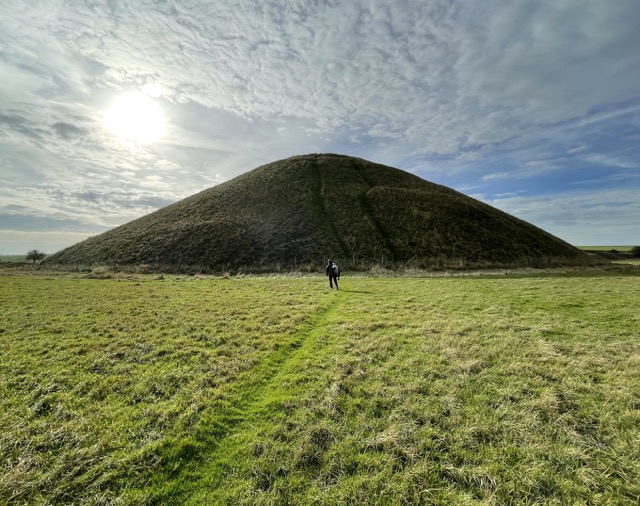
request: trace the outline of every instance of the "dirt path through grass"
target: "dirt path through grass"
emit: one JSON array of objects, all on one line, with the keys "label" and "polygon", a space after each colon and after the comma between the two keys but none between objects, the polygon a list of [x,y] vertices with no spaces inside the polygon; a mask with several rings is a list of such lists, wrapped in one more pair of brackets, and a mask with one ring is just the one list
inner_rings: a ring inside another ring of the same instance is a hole
[{"label": "dirt path through grass", "polygon": [[202,500],[213,501],[213,497],[190,497],[191,491],[214,491],[223,486],[225,478],[239,459],[238,455],[246,452],[251,446],[258,428],[268,427],[272,421],[282,416],[288,403],[295,399],[307,382],[315,382],[318,378],[305,376],[305,363],[323,356],[327,360],[336,353],[334,346],[339,335],[330,328],[346,302],[360,294],[356,291],[342,290],[337,292],[332,292],[334,296],[329,304],[320,308],[309,323],[301,331],[290,346],[273,355],[252,370],[246,381],[239,381],[232,395],[210,410],[211,416],[203,418],[196,428],[193,444],[187,442],[181,446],[183,455],[176,455],[174,462],[184,464],[174,470],[170,468],[157,474],[158,481],[152,488],[159,492],[151,502],[164,503],[203,504]]}]

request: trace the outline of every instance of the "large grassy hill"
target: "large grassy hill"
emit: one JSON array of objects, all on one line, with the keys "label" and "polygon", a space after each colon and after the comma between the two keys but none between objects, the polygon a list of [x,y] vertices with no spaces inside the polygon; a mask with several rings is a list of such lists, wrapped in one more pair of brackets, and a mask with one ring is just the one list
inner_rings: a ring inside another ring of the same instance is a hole
[{"label": "large grassy hill", "polygon": [[372,262],[396,265],[403,263],[418,267],[537,266],[589,263],[591,256],[532,225],[446,187],[428,182],[404,171],[352,157],[326,154],[313,154],[290,158],[265,165],[236,178],[52,255],[45,261],[49,264],[103,264],[132,265],[147,264],[173,268],[228,269],[237,268],[268,269],[322,264],[329,256],[350,267],[370,266]]}]

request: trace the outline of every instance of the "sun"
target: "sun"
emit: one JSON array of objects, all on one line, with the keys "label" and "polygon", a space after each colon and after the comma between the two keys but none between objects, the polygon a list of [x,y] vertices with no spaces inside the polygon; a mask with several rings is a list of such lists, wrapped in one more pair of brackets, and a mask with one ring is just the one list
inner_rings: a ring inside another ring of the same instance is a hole
[{"label": "sun", "polygon": [[146,144],[158,141],[164,134],[166,122],[162,109],[153,98],[139,92],[130,92],[119,95],[104,113],[104,118],[107,129],[124,142],[132,142],[138,144]]}]

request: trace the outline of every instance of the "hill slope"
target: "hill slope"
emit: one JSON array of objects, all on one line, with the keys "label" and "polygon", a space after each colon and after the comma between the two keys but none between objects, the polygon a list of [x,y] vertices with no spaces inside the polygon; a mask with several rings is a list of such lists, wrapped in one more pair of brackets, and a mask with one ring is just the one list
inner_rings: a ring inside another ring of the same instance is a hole
[{"label": "hill slope", "polygon": [[229,181],[63,250],[47,258],[47,264],[120,265],[148,264],[178,268],[268,268],[309,264],[322,264],[329,255],[346,264],[365,265],[371,262],[399,263],[411,261],[413,265],[425,267],[462,266],[514,266],[589,263],[590,256],[534,226],[446,187],[428,182],[404,171],[353,157],[325,154],[314,154],[294,157],[264,165]]}]

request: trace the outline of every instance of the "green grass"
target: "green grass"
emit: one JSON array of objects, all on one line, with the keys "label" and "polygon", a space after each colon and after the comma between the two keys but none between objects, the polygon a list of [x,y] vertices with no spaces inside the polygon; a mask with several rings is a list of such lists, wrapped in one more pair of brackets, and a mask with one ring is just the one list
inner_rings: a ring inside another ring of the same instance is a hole
[{"label": "green grass", "polygon": [[22,262],[27,262],[26,255],[0,255],[0,263],[5,262],[11,263]]},{"label": "green grass", "polygon": [[621,252],[630,252],[633,247],[634,246],[629,245],[625,246],[578,246],[578,249],[589,251],[608,251],[615,250]]},{"label": "green grass", "polygon": [[640,257],[633,255],[632,250],[635,246],[582,246],[578,249],[600,255],[615,264],[640,265]]},{"label": "green grass", "polygon": [[105,280],[1,276],[0,371],[0,503],[29,504],[637,504],[640,494],[640,351],[637,303],[639,275],[594,275],[487,278],[343,278],[340,292],[329,291],[324,278],[189,278]]},{"label": "green grass", "polygon": [[640,258],[636,257],[631,258],[622,260],[615,260],[611,263],[626,265],[640,265]]}]

